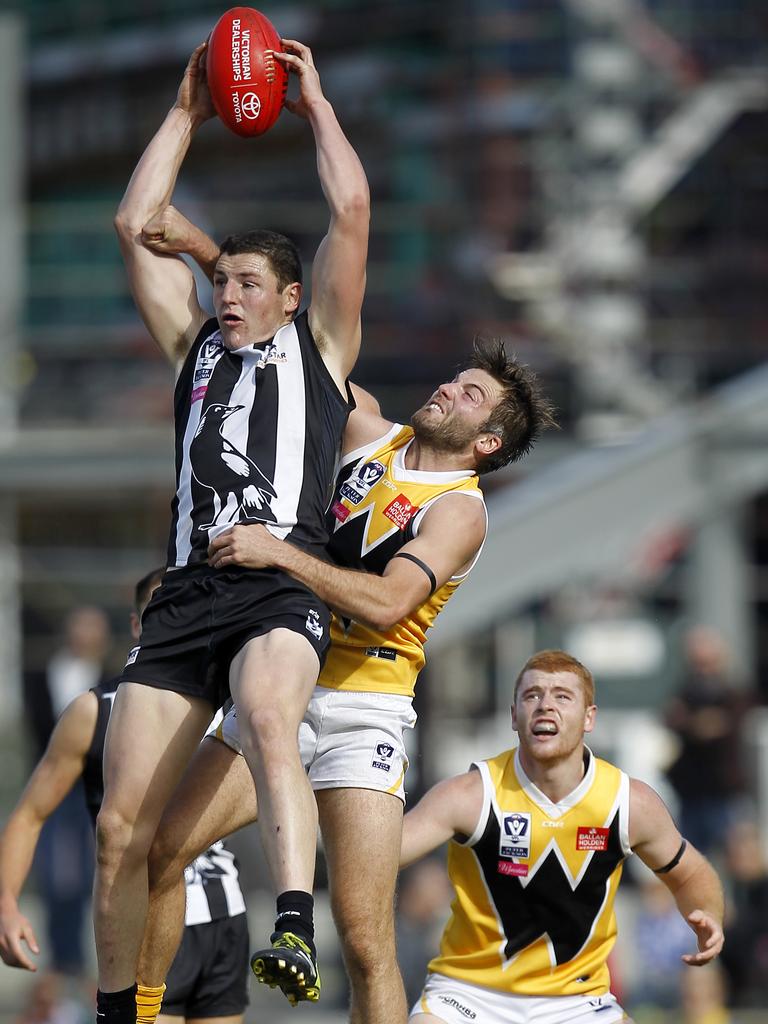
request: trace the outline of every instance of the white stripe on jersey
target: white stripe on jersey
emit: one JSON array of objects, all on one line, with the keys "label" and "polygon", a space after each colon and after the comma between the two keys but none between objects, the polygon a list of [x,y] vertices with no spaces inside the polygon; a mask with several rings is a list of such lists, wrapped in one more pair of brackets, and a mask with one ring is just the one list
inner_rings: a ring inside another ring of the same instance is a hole
[{"label": "white stripe on jersey", "polygon": [[208,923],[212,920],[211,910],[206,893],[206,878],[211,883],[220,883],[226,900],[227,908],[227,916],[232,917],[245,912],[245,905],[238,879],[238,873],[233,854],[219,840],[185,869],[186,903],[185,922],[187,926]]},{"label": "white stripe on jersey", "polygon": [[[183,457],[179,477],[177,493],[179,497],[175,538],[176,550],[175,565],[186,565],[192,550],[191,536],[194,523],[193,518],[192,484],[193,476],[189,454],[190,446],[199,427],[205,391],[203,386],[200,396],[191,405],[183,442]],[[222,346],[216,355],[212,354],[214,344],[220,341],[220,331],[215,331],[200,348],[197,356],[193,378],[194,382],[200,369],[212,373],[214,366],[225,350]]]},{"label": "white stripe on jersey", "polygon": [[299,501],[304,480],[304,465],[295,465],[294,451],[304,452],[305,446],[307,416],[303,357],[296,326],[292,323],[280,328],[275,337],[275,343],[296,354],[277,365],[278,401],[274,486],[277,496],[271,507],[278,524],[265,524],[273,535],[282,540],[290,531],[297,520]]}]

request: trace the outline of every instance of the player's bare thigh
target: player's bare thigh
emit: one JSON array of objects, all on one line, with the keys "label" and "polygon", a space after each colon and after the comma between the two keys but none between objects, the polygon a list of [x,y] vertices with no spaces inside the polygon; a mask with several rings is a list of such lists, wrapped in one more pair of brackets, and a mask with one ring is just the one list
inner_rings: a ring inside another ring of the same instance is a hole
[{"label": "player's bare thigh", "polygon": [[252,775],[244,758],[210,735],[202,741],[164,812],[153,845],[153,859],[159,868],[161,861],[185,866],[206,850],[214,842],[255,821],[257,817],[256,793]]},{"label": "player's bare thigh", "polygon": [[212,717],[213,710],[207,701],[166,690],[126,681],[118,688],[106,735],[104,761],[105,806],[122,813],[128,821],[136,816],[158,818],[170,792],[177,782]]},{"label": "player's bare thigh", "polygon": [[297,727],[304,714],[318,676],[320,666],[317,654],[308,640],[298,633],[284,627],[280,627],[248,641],[233,659],[230,668],[230,685],[233,698],[238,709],[241,733],[250,714],[278,713],[289,723]]}]

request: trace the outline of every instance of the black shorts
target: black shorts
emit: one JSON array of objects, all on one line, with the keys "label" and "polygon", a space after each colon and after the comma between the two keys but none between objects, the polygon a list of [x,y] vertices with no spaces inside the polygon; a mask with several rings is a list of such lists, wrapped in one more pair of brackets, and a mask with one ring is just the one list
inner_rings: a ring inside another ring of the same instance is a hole
[{"label": "black shorts", "polygon": [[207,923],[185,926],[181,943],[166,980],[166,990],[160,1014],[190,1018],[207,1018],[240,1015],[248,1004],[247,981],[250,975],[249,962],[249,938],[246,913],[224,918]]},{"label": "black shorts", "polygon": [[167,572],[144,612],[140,642],[129,655],[120,681],[141,683],[208,700],[215,710],[229,697],[229,669],[231,661],[248,640],[282,627],[304,636],[314,648],[322,667],[329,644],[330,614],[326,606],[305,586],[280,570],[220,570],[195,566]]}]

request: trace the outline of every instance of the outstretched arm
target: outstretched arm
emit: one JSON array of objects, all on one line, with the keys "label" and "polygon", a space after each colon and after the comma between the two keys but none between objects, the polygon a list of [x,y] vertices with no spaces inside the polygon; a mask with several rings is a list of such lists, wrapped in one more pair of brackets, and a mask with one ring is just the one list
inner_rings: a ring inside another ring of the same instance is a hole
[{"label": "outstretched arm", "polygon": [[275,54],[299,80],[300,95],[297,101],[286,101],[287,109],[309,121],[315,138],[319,179],[331,214],[329,228],[315,256],[312,271],[312,294],[309,316],[311,329],[325,362],[338,385],[342,387],[356,360],[361,338],[360,315],[365,286],[370,208],[369,188],[362,164],[340,127],[332,106],[324,96],[310,49],[295,40],[283,39],[283,52]]},{"label": "outstretched arm", "polygon": [[181,258],[145,246],[142,237],[143,227],[168,206],[181,165],[197,128],[214,114],[205,79],[204,57],[207,44],[201,44],[191,56],[174,105],[139,161],[116,214],[115,223],[135,302],[149,331],[166,357],[175,364],[182,361],[206,317],[199,304],[192,273]]},{"label": "outstretched arm", "polygon": [[432,787],[404,818],[401,847],[400,866],[404,867],[425,856],[456,835],[471,836],[476,828],[483,805],[483,789],[481,775],[476,769],[441,782]]},{"label": "outstretched arm", "polygon": [[672,893],[679,911],[697,936],[697,953],[684,955],[682,959],[690,966],[701,966],[709,962],[719,954],[723,945],[723,923],[724,903],[722,886],[716,873],[707,860],[688,843],[680,856],[683,840],[662,800],[652,788],[633,778],[630,793],[630,845],[644,863],[653,870]]},{"label": "outstretched arm", "polygon": [[238,525],[214,539],[209,548],[209,562],[216,569],[232,564],[252,568],[272,566],[283,570],[309,587],[324,601],[342,614],[384,632],[425,601],[433,589],[437,589],[469,563],[481,545],[485,532],[485,511],[481,502],[466,495],[454,494],[441,499],[425,515],[417,537],[402,547],[401,553],[416,557],[426,569],[408,559],[396,556],[391,559],[382,575],[346,569],[330,564],[272,536],[264,527]]},{"label": "outstretched arm", "polygon": [[83,772],[85,758],[94,734],[98,705],[96,696],[89,692],[79,696],[65,710],[52,733],[48,746],[0,835],[0,957],[8,965],[34,971],[38,969],[23,948],[23,943],[36,955],[39,951],[33,930],[29,922],[19,910],[18,899],[29,872],[42,826],[64,799]]}]

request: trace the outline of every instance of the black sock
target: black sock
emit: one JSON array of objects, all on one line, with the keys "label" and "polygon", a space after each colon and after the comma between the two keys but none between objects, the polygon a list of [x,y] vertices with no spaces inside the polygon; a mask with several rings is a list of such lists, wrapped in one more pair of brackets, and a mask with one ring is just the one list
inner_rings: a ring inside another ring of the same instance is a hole
[{"label": "black sock", "polygon": [[116,992],[104,992],[97,989],[97,1024],[136,1024],[136,987],[134,983],[130,988]]},{"label": "black sock", "polygon": [[298,890],[290,890],[278,895],[276,904],[277,914],[275,925],[275,931],[289,931],[293,932],[305,941],[315,953],[314,940],[314,926],[313,919],[314,899],[310,893]]}]

